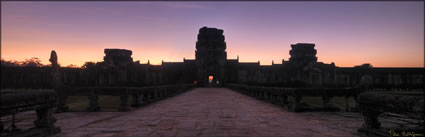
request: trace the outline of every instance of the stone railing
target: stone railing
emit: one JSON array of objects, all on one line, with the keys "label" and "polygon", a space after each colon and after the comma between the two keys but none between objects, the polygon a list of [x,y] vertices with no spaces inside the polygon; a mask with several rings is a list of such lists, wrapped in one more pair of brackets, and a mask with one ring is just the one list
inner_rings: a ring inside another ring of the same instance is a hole
[{"label": "stone railing", "polygon": [[[293,88],[271,87],[253,86],[237,84],[226,84],[226,87],[251,96],[264,100],[270,101],[270,102],[284,106],[288,106],[289,110],[295,112],[304,111],[305,109],[300,103],[303,97],[312,96],[318,96],[322,97],[323,103],[323,110],[337,110],[339,109],[334,107],[329,103],[332,97],[340,96],[345,98],[345,111],[349,111],[349,97],[354,97],[356,100],[356,97],[359,93],[365,91],[361,88],[354,88],[350,87],[344,88]],[[292,97],[296,100],[292,103],[288,102],[288,97]]]},{"label": "stone railing", "polygon": [[[364,121],[362,127],[358,129],[358,132],[370,136],[424,136],[424,115],[424,96],[423,92],[407,93],[400,93],[370,92],[366,92],[359,95],[358,99],[359,107],[362,113]],[[413,119],[416,123],[413,127],[404,125],[403,127],[382,127],[380,121],[379,123],[378,117],[384,113],[389,113],[401,115],[405,118],[409,119]]]},{"label": "stone railing", "polygon": [[58,112],[63,112],[68,111],[68,107],[66,103],[67,97],[72,96],[87,96],[89,100],[89,107],[86,109],[89,111],[98,111],[101,109],[98,102],[98,97],[107,95],[110,96],[120,96],[120,106],[119,111],[127,111],[131,108],[128,103],[129,97],[133,97],[132,98],[131,106],[134,107],[161,99],[181,93],[187,90],[195,85],[192,84],[181,84],[177,85],[164,85],[160,86],[140,87],[61,87],[56,89],[59,98],[58,107]]},{"label": "stone railing", "polygon": [[[50,90],[10,90],[6,91],[0,91],[1,98],[0,103],[0,116],[5,116],[12,115],[11,125],[6,129],[9,131],[3,130],[3,125],[0,120],[0,123],[1,135],[12,136],[46,136],[52,134],[58,133],[61,131],[59,127],[55,127],[54,124],[56,120],[53,116],[54,109],[57,103],[57,97],[54,91]],[[28,111],[30,110],[35,110],[37,113],[37,119],[34,121],[35,127],[23,132],[9,132],[19,130],[15,125],[15,114],[24,111]]]}]

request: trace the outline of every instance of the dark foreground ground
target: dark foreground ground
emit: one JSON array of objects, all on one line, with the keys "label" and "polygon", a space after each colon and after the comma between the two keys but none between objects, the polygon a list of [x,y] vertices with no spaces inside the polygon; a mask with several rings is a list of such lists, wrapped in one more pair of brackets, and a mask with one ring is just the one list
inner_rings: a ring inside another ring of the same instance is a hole
[{"label": "dark foreground ground", "polygon": [[[274,137],[283,136],[287,137],[328,136],[344,137],[357,136],[356,130],[362,125],[362,118],[358,113],[336,112],[311,112],[299,113],[289,112],[283,108],[239,93],[225,88],[197,88],[185,93],[126,112],[76,112],[58,113],[54,115],[58,119],[56,125],[61,127],[62,133],[53,136],[86,137],[109,137],[113,136],[162,137],[228,137],[233,136],[244,137],[248,136],[255,137]],[[17,116],[21,118],[17,125],[22,128],[33,126],[32,121],[35,117],[34,112],[30,111]]]}]

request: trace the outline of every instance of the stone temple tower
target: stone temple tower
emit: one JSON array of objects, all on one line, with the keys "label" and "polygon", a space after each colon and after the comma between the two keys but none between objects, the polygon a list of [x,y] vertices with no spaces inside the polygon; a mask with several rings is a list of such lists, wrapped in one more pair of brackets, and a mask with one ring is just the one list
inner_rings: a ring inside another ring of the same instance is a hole
[{"label": "stone temple tower", "polygon": [[289,60],[292,63],[303,66],[308,64],[311,63],[316,63],[317,61],[316,53],[317,53],[316,49],[314,49],[315,45],[316,44],[304,43],[298,43],[296,44],[291,44],[291,48],[290,53],[291,56]]},{"label": "stone temple tower", "polygon": [[110,85],[108,86],[114,85],[121,86],[128,82],[128,67],[133,64],[132,52],[131,50],[121,49],[105,49],[104,52],[105,53],[104,60],[104,67],[102,67],[104,74],[100,76],[104,79],[100,83],[100,84],[105,85]]},{"label": "stone temple tower", "polygon": [[320,85],[322,77],[322,72],[321,67],[317,65],[317,56],[316,58],[317,50],[313,47],[315,47],[315,44],[307,43],[299,43],[295,44],[291,44],[290,57],[289,62],[293,66],[292,79],[301,82],[314,85]]},{"label": "stone temple tower", "polygon": [[223,34],[223,30],[219,29],[213,28],[202,27],[199,31],[195,54],[197,70],[197,81],[201,86],[214,85],[222,85],[224,78],[224,64],[226,63],[227,55],[226,50],[225,52],[226,47],[225,38]]}]

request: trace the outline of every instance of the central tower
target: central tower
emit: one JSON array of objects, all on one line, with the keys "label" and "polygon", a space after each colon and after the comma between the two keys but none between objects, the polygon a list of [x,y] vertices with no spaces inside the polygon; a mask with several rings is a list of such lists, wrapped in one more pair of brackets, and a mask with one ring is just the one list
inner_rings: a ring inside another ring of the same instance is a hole
[{"label": "central tower", "polygon": [[316,63],[317,61],[316,53],[317,53],[316,49],[314,48],[315,46],[315,44],[309,43],[298,43],[296,44],[291,44],[291,48],[292,48],[289,53],[290,53],[291,57],[289,59],[290,62],[301,66],[306,65],[310,63]]},{"label": "central tower", "polygon": [[196,49],[195,54],[197,70],[197,77],[199,84],[203,86],[210,85],[222,85],[224,78],[224,64],[226,63],[227,55],[226,50],[225,52],[226,47],[225,38],[223,34],[223,30],[220,29],[203,27],[199,30],[198,39],[196,45]]}]

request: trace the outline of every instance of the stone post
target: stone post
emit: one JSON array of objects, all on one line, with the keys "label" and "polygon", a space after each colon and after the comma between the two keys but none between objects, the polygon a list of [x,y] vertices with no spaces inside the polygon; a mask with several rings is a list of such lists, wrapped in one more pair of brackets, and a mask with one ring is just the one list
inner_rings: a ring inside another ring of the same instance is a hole
[{"label": "stone post", "polygon": [[349,104],[349,96],[345,96],[345,111],[348,112],[350,111]]},{"label": "stone post", "polygon": [[379,111],[367,110],[362,110],[362,114],[364,119],[364,122],[362,126],[367,129],[372,128],[372,129],[376,129],[380,128],[381,125],[379,121],[378,122],[378,117],[380,113]]},{"label": "stone post", "polygon": [[288,101],[288,96],[282,95],[281,98],[281,102],[282,100],[281,105],[284,106],[288,103],[287,99]]},{"label": "stone post", "polygon": [[34,122],[35,126],[38,128],[50,128],[54,127],[54,122],[55,124],[56,120],[53,116],[53,114],[54,110],[48,107],[44,106],[39,106],[41,107],[36,108],[37,118]]},{"label": "stone post", "polygon": [[140,102],[139,104],[140,100],[139,97],[140,99],[140,95],[138,94],[132,94],[132,105],[130,106],[135,107],[140,106]]},{"label": "stone post", "polygon": [[150,101],[150,93],[149,89],[147,89],[144,94],[143,97],[144,95],[143,99],[144,97],[144,102],[147,103],[151,102]]},{"label": "stone post", "polygon": [[[68,105],[66,104],[67,96],[63,94],[58,94],[58,103],[56,112],[67,112],[69,109]],[[57,93],[60,92],[65,92],[63,91],[57,91]]]},{"label": "stone post", "polygon": [[89,111],[100,111],[101,108],[100,107],[98,101],[98,97],[95,93],[94,91],[90,91],[90,95],[88,96],[89,102],[89,107],[86,109]]},{"label": "stone post", "polygon": [[120,102],[121,100],[120,109],[119,107],[118,111],[129,111],[130,109],[128,105],[128,95],[122,95],[124,96],[120,96]]},{"label": "stone post", "polygon": [[139,96],[139,101],[141,104],[145,104],[147,102],[147,98],[146,91],[145,89]]},{"label": "stone post", "polygon": [[329,102],[330,104],[331,97],[327,96],[328,95],[324,95],[322,96],[323,104],[324,109],[325,108],[329,108],[330,107]]},{"label": "stone post", "polygon": [[301,104],[302,96],[300,95],[295,95],[295,100],[294,104],[292,104],[291,108],[290,106],[290,111],[294,112],[298,112],[302,109],[301,106],[302,108]]},{"label": "stone post", "polygon": [[162,99],[163,98],[163,94],[167,88],[166,87],[164,88],[159,90],[158,95],[158,99]]}]

